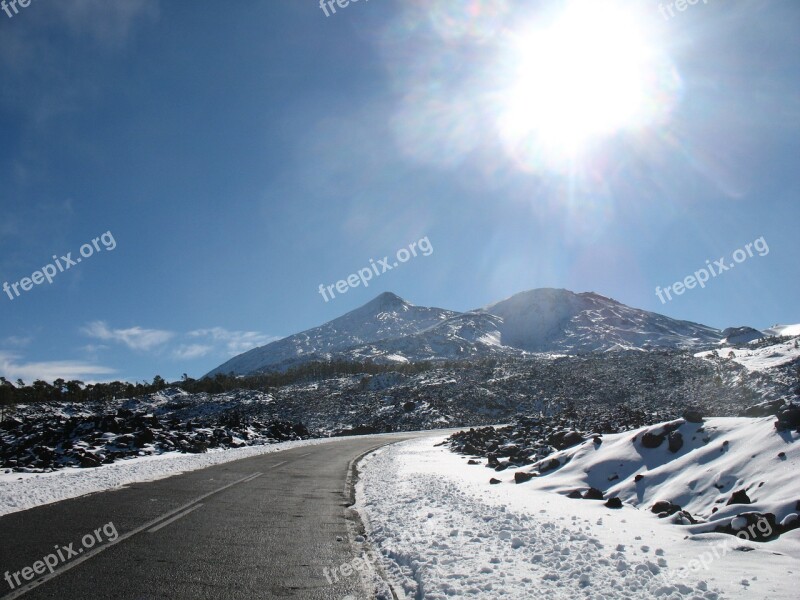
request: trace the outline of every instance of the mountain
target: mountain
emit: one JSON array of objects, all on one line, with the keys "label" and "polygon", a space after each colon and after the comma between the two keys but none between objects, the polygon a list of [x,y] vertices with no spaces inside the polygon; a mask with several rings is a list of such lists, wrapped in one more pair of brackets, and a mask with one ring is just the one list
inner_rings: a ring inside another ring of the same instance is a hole
[{"label": "mountain", "polygon": [[456,360],[474,358],[502,357],[520,354],[519,350],[501,344],[500,328],[503,320],[496,316],[478,311],[467,312],[456,314],[421,332],[398,338],[381,340],[375,343],[355,347],[342,353],[341,358],[360,362],[368,359],[380,362],[404,362],[438,360]]},{"label": "mountain", "polygon": [[363,306],[325,324],[248,351],[233,358],[210,372],[207,376],[213,376],[219,373],[245,374],[269,368],[276,369],[287,368],[296,364],[313,360],[327,360],[344,351],[382,340],[389,340],[417,334],[459,313],[441,309],[414,306],[393,293],[385,292]]},{"label": "mountain", "polygon": [[544,288],[523,292],[480,309],[464,312],[416,306],[389,292],[383,293],[363,306],[325,324],[254,349],[237,356],[209,372],[208,376],[233,373],[239,375],[257,372],[284,370],[310,361],[335,359],[357,361],[371,360],[384,363],[517,356],[533,353],[575,354],[619,350],[645,350],[657,348],[705,349],[719,343],[724,338],[721,331],[705,326],[633,308],[595,293],[575,293],[567,290]]},{"label": "mountain", "polygon": [[796,336],[800,335],[800,324],[794,324],[792,325],[775,325],[769,328],[764,330],[764,334],[771,336]]},{"label": "mountain", "polygon": [[500,331],[503,345],[533,352],[554,352],[571,354],[597,351],[643,349],[658,347],[689,348],[718,343],[722,337],[718,330],[691,322],[672,319],[658,314],[629,307],[616,301],[594,293],[574,293],[567,290],[544,288],[520,293],[500,302],[488,306],[483,310],[504,319]]},{"label": "mountain", "polygon": [[736,327],[726,328],[722,333],[723,339],[719,342],[722,344],[746,344],[753,341],[761,339],[765,336],[763,333],[750,327],[745,326],[743,327]]}]

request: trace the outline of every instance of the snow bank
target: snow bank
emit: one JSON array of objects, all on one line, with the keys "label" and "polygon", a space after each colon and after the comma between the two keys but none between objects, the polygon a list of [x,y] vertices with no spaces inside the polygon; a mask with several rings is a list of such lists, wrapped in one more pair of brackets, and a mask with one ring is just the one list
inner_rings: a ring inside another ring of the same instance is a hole
[{"label": "snow bank", "polygon": [[333,442],[347,438],[329,438],[286,442],[274,444],[223,450],[214,450],[201,454],[166,453],[161,455],[137,458],[89,469],[74,468],[43,474],[28,474],[5,472],[0,475],[0,516],[67,499],[120,487],[130,484],[156,480],[184,472],[192,471],[223,463],[298,447]]},{"label": "snow bank", "polygon": [[642,444],[645,433],[658,434],[663,432],[667,423],[619,434],[603,436],[600,445],[591,439],[577,446],[551,455],[548,459],[556,459],[564,466],[529,483],[539,490],[566,493],[576,489],[594,487],[604,492],[606,497],[617,496],[624,502],[649,510],[656,501],[669,501],[679,505],[693,515],[716,524],[728,523],[732,517],[744,510],[742,505],[727,503],[734,491],[745,490],[752,502],[745,510],[774,513],[779,521],[797,510],[796,504],[800,499],[800,435],[795,431],[778,432],[774,427],[775,417],[754,418],[712,418],[700,423],[674,422],[684,445],[676,452],[672,452],[666,439],[656,448],[647,448]]},{"label": "snow bank", "polygon": [[751,371],[764,371],[782,366],[800,358],[800,346],[797,339],[793,339],[776,344],[757,348],[742,348],[722,347],[716,350],[696,353],[695,357],[708,358],[714,351],[721,357],[726,358],[733,354],[733,360]]},{"label": "snow bank", "polygon": [[[797,530],[769,543],[746,542],[724,534],[687,535],[687,529],[627,504],[620,510],[607,509],[602,502],[569,499],[552,491],[585,484],[594,474],[581,472],[593,463],[575,456],[572,471],[563,470],[518,486],[511,471],[495,472],[482,466],[466,466],[466,459],[433,444],[445,438],[406,442],[378,450],[361,463],[362,476],[357,488],[357,507],[366,524],[371,543],[385,556],[385,569],[405,598],[440,600],[454,596],[486,599],[539,597],[557,600],[579,598],[656,598],[673,600],[765,597],[790,600],[797,597],[795,580],[800,569],[800,538]],[[629,461],[635,458],[623,444],[631,445],[632,432],[614,440],[608,435],[601,446],[610,461],[623,454]],[[765,508],[780,502],[782,491],[762,489]],[[708,423],[716,439],[732,431],[720,431],[727,423]],[[722,540],[735,541],[725,552],[712,552]],[[611,462],[596,464],[597,473],[610,472]],[[584,447],[574,452],[585,452],[598,461],[599,451]],[[664,463],[658,457],[639,459],[652,466]],[[730,437],[732,449],[744,443],[744,439]],[[763,423],[756,424],[752,432],[763,434]],[[499,478],[500,484],[489,485],[490,476]],[[705,506],[704,494],[699,494],[698,506]],[[664,478],[661,485],[681,486]],[[620,492],[628,489],[619,481]],[[687,482],[700,477],[686,476]]]}]

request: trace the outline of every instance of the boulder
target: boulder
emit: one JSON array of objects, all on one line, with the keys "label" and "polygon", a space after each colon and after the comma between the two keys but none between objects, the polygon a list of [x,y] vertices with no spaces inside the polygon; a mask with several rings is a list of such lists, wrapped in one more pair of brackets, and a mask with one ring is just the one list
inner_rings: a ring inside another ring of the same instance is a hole
[{"label": "boulder", "polygon": [[539,469],[540,473],[544,473],[555,469],[561,466],[561,462],[556,458],[552,458],[545,461],[539,465]]},{"label": "boulder", "polygon": [[516,472],[514,476],[515,482],[516,484],[520,484],[529,481],[534,478],[534,474],[525,472]]},{"label": "boulder", "polygon": [[665,438],[665,434],[655,434],[650,432],[646,432],[642,437],[642,446],[646,448],[653,449],[658,448],[663,442]]},{"label": "boulder", "polygon": [[777,415],[778,419],[775,425],[776,429],[780,430],[784,430],[800,428],[800,408],[793,405],[780,411]]},{"label": "boulder", "polygon": [[672,515],[681,511],[682,510],[681,506],[668,501],[658,501],[652,506],[650,510],[660,518],[664,518]]},{"label": "boulder", "polygon": [[684,443],[682,434],[678,431],[674,431],[668,434],[668,448],[671,453],[676,453],[682,449]]},{"label": "boulder", "polygon": [[576,445],[584,441],[584,437],[579,433],[575,431],[563,431],[552,434],[548,439],[548,443],[559,451]]},{"label": "boulder", "polygon": [[684,411],[682,415],[683,419],[687,422],[692,423],[702,423],[704,419],[703,413],[699,410],[695,408],[689,408]]},{"label": "boulder", "polygon": [[744,489],[733,492],[731,497],[725,505],[744,504],[751,504],[752,502],[748,495]]},{"label": "boulder", "polygon": [[592,500],[603,500],[604,498],[603,492],[595,488],[591,487],[586,491],[585,491],[582,497],[583,499]]}]

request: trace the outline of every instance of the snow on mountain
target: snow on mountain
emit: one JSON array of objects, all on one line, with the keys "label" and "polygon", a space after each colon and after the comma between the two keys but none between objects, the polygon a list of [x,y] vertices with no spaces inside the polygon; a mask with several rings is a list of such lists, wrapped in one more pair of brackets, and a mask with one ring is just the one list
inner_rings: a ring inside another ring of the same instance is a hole
[{"label": "snow on mountain", "polygon": [[616,350],[644,350],[656,348],[704,348],[717,345],[724,336],[720,331],[700,324],[672,319],[659,314],[633,308],[595,293],[576,293],[558,289],[538,289],[521,293],[481,309],[464,313],[436,308],[418,307],[391,293],[384,293],[365,305],[323,325],[249,351],[230,360],[207,374],[244,374],[268,370],[284,370],[308,361],[338,359],[390,362],[409,362],[509,356],[522,356],[527,352],[566,354]]},{"label": "snow on mountain", "polygon": [[493,315],[477,312],[470,312],[455,315],[421,332],[403,337],[378,342],[357,347],[343,353],[345,358],[356,361],[369,359],[377,362],[408,361],[410,356],[414,361],[431,360],[455,360],[469,358],[482,358],[507,356],[521,354],[515,349],[504,346],[500,343],[500,329],[503,320]]},{"label": "snow on mountain", "polygon": [[716,356],[732,359],[751,371],[763,371],[780,367],[791,363],[800,359],[800,341],[796,338],[767,346],[738,348],[724,346],[714,351],[706,351],[695,354],[696,357],[705,358],[712,358]]},{"label": "snow on mountain", "polygon": [[251,350],[235,357],[210,372],[208,376],[223,373],[245,374],[264,369],[291,366],[305,360],[323,360],[331,358],[333,354],[381,340],[389,340],[419,333],[457,314],[448,310],[415,306],[387,291],[363,306],[325,324]]},{"label": "snow on mountain", "polygon": [[[599,444],[591,438],[577,446],[552,454],[542,462],[552,464],[555,459],[560,466],[531,481],[530,486],[536,489],[566,494],[575,490],[583,491],[591,487],[601,490],[605,497],[619,497],[623,503],[649,512],[656,502],[665,501],[678,505],[701,523],[688,527],[691,533],[707,532],[728,524],[739,514],[748,511],[774,514],[777,524],[798,511],[797,504],[800,499],[800,480],[796,475],[800,466],[800,433],[790,430],[778,431],[775,426],[776,417],[759,418],[709,418],[700,423],[687,422],[683,419],[617,434],[603,435]],[[734,494],[743,489],[750,501],[730,501]],[[790,535],[796,542],[800,540],[800,530]]]},{"label": "snow on mountain", "polygon": [[726,328],[722,333],[723,338],[720,342],[720,344],[731,344],[733,345],[744,344],[764,338],[764,333],[750,327],[736,327]]},{"label": "snow on mountain", "polygon": [[800,336],[800,324],[796,324],[792,325],[775,325],[769,328],[764,330],[764,333],[769,336]]},{"label": "snow on mountain", "polygon": [[502,344],[534,352],[561,352],[568,353],[661,347],[693,347],[717,343],[722,336],[718,330],[691,322],[676,320],[654,313],[629,307],[616,301],[594,293],[574,293],[567,290],[543,288],[520,293],[500,302],[487,306],[484,310],[504,318],[501,333]]}]

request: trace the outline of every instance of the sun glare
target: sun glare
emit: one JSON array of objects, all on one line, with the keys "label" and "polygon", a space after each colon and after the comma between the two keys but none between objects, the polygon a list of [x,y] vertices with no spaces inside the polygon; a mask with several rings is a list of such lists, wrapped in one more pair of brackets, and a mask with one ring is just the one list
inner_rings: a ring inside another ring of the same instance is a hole
[{"label": "sun glare", "polygon": [[643,25],[630,11],[623,11],[615,3],[594,1],[588,2],[572,2],[546,23],[537,22],[525,31],[516,33],[513,37],[510,69],[511,83],[503,93],[500,126],[502,136],[509,143],[530,153],[546,153],[548,161],[573,158],[584,150],[589,143],[619,131],[641,127],[654,119],[664,107],[657,104],[667,99],[660,86],[666,79],[660,75],[665,66],[659,63],[650,38]]}]

